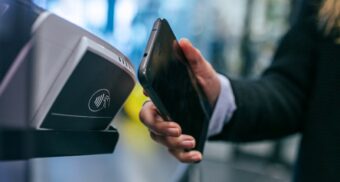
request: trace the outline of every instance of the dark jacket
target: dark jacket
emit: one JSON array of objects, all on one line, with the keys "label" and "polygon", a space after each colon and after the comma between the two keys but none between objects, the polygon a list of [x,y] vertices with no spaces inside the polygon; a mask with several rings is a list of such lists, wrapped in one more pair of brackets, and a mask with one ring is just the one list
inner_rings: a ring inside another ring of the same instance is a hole
[{"label": "dark jacket", "polygon": [[298,132],[302,134],[302,139],[300,144],[295,173],[295,181],[312,182],[326,181],[331,182],[340,181],[340,44],[336,44],[334,36],[325,36],[319,27],[316,16],[321,2],[305,0],[302,6],[302,10],[298,19],[291,29],[284,37],[277,51],[272,64],[259,80],[232,80],[231,84],[236,98],[237,109],[230,122],[224,126],[222,133],[211,138],[217,140],[223,140],[239,142],[244,142],[279,138]]}]

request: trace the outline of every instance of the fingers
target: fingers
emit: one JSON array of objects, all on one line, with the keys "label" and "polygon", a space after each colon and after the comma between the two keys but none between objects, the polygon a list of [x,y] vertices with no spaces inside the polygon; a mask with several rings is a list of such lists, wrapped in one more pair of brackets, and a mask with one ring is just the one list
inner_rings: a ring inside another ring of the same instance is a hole
[{"label": "fingers", "polygon": [[150,135],[153,140],[167,147],[172,155],[180,161],[186,163],[192,163],[197,162],[202,160],[202,155],[200,152],[196,151],[186,151],[193,148],[194,148],[196,144],[194,139],[192,136],[186,135],[182,135],[179,137],[160,136],[151,132],[150,131]]},{"label": "fingers", "polygon": [[211,65],[207,62],[198,49],[197,49],[191,44],[189,40],[185,39],[181,39],[179,43],[187,59],[192,71],[201,87],[206,95],[211,106],[214,106],[217,100],[220,90],[221,86],[216,72]]},{"label": "fingers", "polygon": [[168,121],[164,121],[160,116],[156,108],[152,102],[147,102],[143,106],[139,116],[141,121],[153,132],[157,134],[157,135],[166,136],[166,135],[176,137],[180,136],[181,132],[181,128],[180,127],[177,123]]},{"label": "fingers", "polygon": [[179,137],[165,136],[161,136],[151,132],[150,133],[151,138],[157,142],[166,146],[169,148],[178,149],[183,149],[183,150],[187,149],[191,149],[195,147],[196,143],[195,144],[195,140],[192,136],[186,135],[180,135]]},{"label": "fingers", "polygon": [[202,154],[200,152],[196,151],[184,152],[183,150],[173,149],[169,149],[169,152],[176,158],[180,161],[186,163],[191,163],[198,162],[202,160]]},{"label": "fingers", "polygon": [[196,144],[195,140],[192,136],[181,134],[181,128],[177,123],[168,121],[164,121],[160,116],[154,104],[150,101],[144,104],[140,113],[140,120],[148,127],[150,131],[150,135],[153,140],[167,147],[170,153],[180,161],[188,163],[196,162],[202,160],[202,155],[199,151],[194,151],[186,152],[190,149],[193,149]]},{"label": "fingers", "polygon": [[197,67],[200,63],[204,63],[205,61],[205,60],[200,51],[194,47],[188,39],[181,39],[179,42],[179,44],[185,55],[188,61],[188,62],[192,68],[193,68]]},{"label": "fingers", "polygon": [[192,45],[188,39],[181,39],[179,43],[184,53],[191,68],[191,69],[199,81],[207,81],[209,78],[217,76],[215,71],[210,64],[211,63],[208,63],[202,55],[200,51]]}]

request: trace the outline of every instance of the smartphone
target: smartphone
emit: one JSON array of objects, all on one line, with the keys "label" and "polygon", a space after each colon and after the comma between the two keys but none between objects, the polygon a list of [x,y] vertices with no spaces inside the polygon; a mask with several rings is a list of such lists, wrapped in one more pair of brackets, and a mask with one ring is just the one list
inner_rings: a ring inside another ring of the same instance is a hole
[{"label": "smartphone", "polygon": [[154,23],[150,37],[145,50],[143,58],[138,71],[138,78],[145,91],[156,106],[160,114],[164,120],[169,120],[177,122],[182,127],[182,133],[193,136],[196,141],[196,146],[193,150],[197,150],[203,153],[204,145],[206,140],[209,121],[212,112],[206,96],[202,90],[191,70],[184,54],[180,47],[172,30],[166,19],[162,19],[158,18]]}]

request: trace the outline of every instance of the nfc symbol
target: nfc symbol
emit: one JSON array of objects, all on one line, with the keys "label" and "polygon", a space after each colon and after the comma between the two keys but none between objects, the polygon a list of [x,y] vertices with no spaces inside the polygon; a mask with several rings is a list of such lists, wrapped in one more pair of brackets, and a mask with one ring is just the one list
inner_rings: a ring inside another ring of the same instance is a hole
[{"label": "nfc symbol", "polygon": [[100,96],[96,97],[95,101],[94,102],[95,105],[98,109],[102,104],[103,102],[103,107],[105,108],[109,106],[110,98],[108,95],[103,94]]},{"label": "nfc symbol", "polygon": [[110,104],[110,100],[111,100],[110,96],[110,92],[106,89],[101,89],[99,90],[98,90],[93,94],[89,100],[88,105],[89,110],[93,112],[97,112],[102,110],[105,109],[109,108]]}]

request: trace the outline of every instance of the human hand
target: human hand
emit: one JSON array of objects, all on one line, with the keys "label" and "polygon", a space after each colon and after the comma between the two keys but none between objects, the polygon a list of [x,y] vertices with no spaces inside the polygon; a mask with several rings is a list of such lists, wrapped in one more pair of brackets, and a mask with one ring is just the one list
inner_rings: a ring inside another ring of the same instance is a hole
[{"label": "human hand", "polygon": [[[188,163],[196,162],[202,160],[202,154],[198,151],[187,151],[195,147],[195,139],[191,136],[182,134],[180,126],[176,122],[170,121],[164,121],[159,114],[155,105],[151,102],[147,102],[143,107],[140,112],[140,120],[148,127],[150,131],[150,135],[153,140],[167,147],[170,153],[180,161]],[[181,48],[188,61],[190,67],[199,84],[203,90],[206,95],[209,102],[211,106],[214,106],[218,97],[220,90],[220,84],[219,80],[215,71],[212,67],[205,59],[201,54],[199,50],[194,47],[188,39],[183,39],[178,42]]]},{"label": "human hand", "polygon": [[161,116],[160,116],[156,107],[151,101],[147,101],[143,106],[140,112],[139,116],[144,125],[147,126],[150,132],[150,135],[153,140],[167,147],[170,153],[181,162],[190,163],[196,162],[202,160],[202,154],[197,151],[192,151],[186,152],[190,149],[195,148],[195,140],[192,136],[181,134],[181,128],[176,122],[163,120]]},{"label": "human hand", "polygon": [[219,95],[220,89],[221,87],[219,79],[216,72],[210,64],[210,63],[206,61],[199,50],[192,45],[188,39],[180,39],[179,44],[183,52],[187,59],[189,65],[199,84],[203,90],[206,95],[210,105],[213,107],[215,104]]}]

